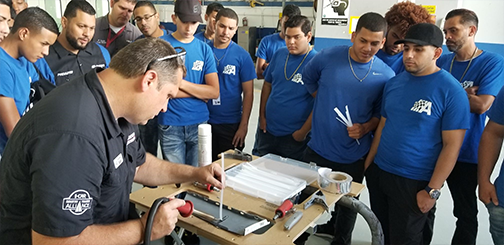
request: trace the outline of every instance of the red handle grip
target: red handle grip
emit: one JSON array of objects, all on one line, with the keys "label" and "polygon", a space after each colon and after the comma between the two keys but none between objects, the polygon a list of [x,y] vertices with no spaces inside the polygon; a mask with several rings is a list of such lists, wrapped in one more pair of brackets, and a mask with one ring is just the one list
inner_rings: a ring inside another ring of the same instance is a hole
[{"label": "red handle grip", "polygon": [[182,217],[189,217],[193,212],[194,208],[194,204],[190,201],[186,200],[185,203],[186,201],[185,205],[178,208],[177,208],[179,212]]},{"label": "red handle grip", "polygon": [[293,206],[293,202],[288,199],[284,201],[281,206],[280,206],[276,209],[276,213],[280,212],[281,214],[279,218],[282,218],[288,210],[289,211]]}]

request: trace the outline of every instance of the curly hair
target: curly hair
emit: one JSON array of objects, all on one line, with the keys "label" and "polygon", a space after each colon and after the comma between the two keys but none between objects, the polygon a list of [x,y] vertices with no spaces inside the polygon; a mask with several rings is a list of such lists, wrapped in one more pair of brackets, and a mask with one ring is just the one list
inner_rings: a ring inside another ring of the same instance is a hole
[{"label": "curly hair", "polygon": [[393,5],[385,15],[385,19],[389,27],[389,28],[396,27],[398,32],[404,37],[410,26],[420,23],[429,23],[434,24],[427,10],[421,6],[408,1],[404,2],[401,2]]}]

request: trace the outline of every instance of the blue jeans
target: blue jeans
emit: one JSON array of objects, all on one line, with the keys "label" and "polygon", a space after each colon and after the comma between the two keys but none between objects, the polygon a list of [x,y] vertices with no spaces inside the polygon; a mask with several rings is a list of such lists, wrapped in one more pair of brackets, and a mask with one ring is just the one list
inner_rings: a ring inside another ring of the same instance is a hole
[{"label": "blue jeans", "polygon": [[[504,208],[500,206],[496,206],[491,202],[487,204],[486,205],[489,213],[490,229],[490,233],[491,233],[494,244],[499,245],[504,244]],[[504,200],[499,200],[500,202],[504,201]]]},{"label": "blue jeans", "polygon": [[190,125],[186,126],[177,126],[159,125],[159,137],[163,158],[171,162],[185,164],[194,166],[198,166],[198,127],[199,124]]}]

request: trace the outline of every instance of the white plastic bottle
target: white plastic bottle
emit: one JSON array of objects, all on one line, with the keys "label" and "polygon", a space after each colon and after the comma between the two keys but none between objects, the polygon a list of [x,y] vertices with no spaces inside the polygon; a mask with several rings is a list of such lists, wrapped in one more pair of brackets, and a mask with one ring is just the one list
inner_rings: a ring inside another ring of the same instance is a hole
[{"label": "white plastic bottle", "polygon": [[202,167],[208,165],[212,163],[212,140],[211,125],[209,124],[200,124],[198,127],[198,162],[200,167]]}]

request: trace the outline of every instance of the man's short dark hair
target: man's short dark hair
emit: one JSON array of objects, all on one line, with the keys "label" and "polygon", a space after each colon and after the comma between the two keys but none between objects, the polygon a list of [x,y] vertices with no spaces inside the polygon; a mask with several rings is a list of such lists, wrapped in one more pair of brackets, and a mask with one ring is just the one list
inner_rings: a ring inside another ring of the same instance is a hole
[{"label": "man's short dark hair", "polygon": [[47,12],[42,9],[38,7],[29,7],[19,13],[16,17],[11,32],[13,34],[17,32],[19,28],[23,28],[23,27],[27,28],[31,31],[36,32],[40,32],[44,28],[56,34],[59,34],[59,30],[57,25],[55,21]]},{"label": "man's short dark hair", "polygon": [[[125,0],[125,1],[135,4],[137,3],[137,0]],[[122,0],[112,0],[114,5],[116,3]]]},{"label": "man's short dark hair", "polygon": [[296,15],[298,16],[294,16],[286,21],[284,25],[285,31],[284,29],[285,32],[287,28],[293,28],[300,27],[302,32],[306,35],[305,36],[311,31],[311,22],[306,16],[300,15]]},{"label": "man's short dark hair", "polygon": [[372,32],[383,32],[384,35],[387,31],[387,23],[384,17],[381,15],[377,13],[372,12],[368,12],[361,16],[358,21],[355,32],[358,33],[362,28],[366,28],[368,30]]},{"label": "man's short dark hair", "polygon": [[206,11],[206,15],[211,15],[215,10],[215,12],[219,12],[222,9],[224,9],[224,6],[221,4],[217,2],[212,2],[214,3],[211,3],[207,6]]},{"label": "man's short dark hair", "polygon": [[67,5],[65,10],[64,15],[67,19],[71,19],[77,16],[77,10],[79,10],[89,15],[95,15],[96,13],[95,9],[94,8],[91,4],[86,1],[80,0],[71,0]]},{"label": "man's short dark hair", "polygon": [[147,1],[138,1],[135,6],[134,9],[134,10],[140,7],[144,7],[145,6],[150,7],[156,14],[157,12],[155,6],[151,3],[153,2]]},{"label": "man's short dark hair", "polygon": [[167,42],[160,38],[146,37],[148,38],[143,38],[129,44],[112,57],[109,67],[122,76],[126,78],[133,78],[145,74],[148,67],[158,73],[160,82],[158,89],[167,82],[176,83],[176,70],[180,68],[184,73],[185,69],[183,60],[179,57],[176,57],[160,61],[156,60],[177,53],[173,47]]},{"label": "man's short dark hair", "polygon": [[297,5],[291,4],[289,4],[285,6],[282,12],[282,17],[285,17],[283,16],[290,18],[294,16],[301,15],[301,11],[299,7]]},{"label": "man's short dark hair", "polygon": [[474,11],[473,11],[466,9],[460,8],[462,9],[456,9],[452,10],[446,15],[445,20],[447,20],[451,18],[456,16],[460,16],[460,23],[466,25],[475,25],[477,29],[479,21],[477,16]]},{"label": "man's short dark hair", "polygon": [[231,19],[236,20],[236,21],[238,25],[239,20],[238,16],[235,11],[229,8],[224,8],[220,10],[219,11],[216,17],[216,21],[217,21],[222,17],[230,18]]}]

